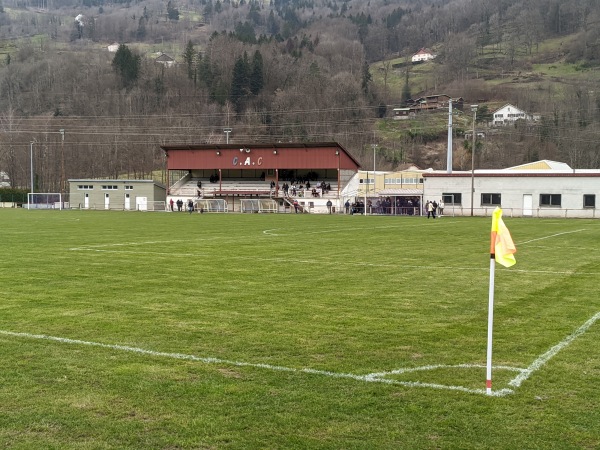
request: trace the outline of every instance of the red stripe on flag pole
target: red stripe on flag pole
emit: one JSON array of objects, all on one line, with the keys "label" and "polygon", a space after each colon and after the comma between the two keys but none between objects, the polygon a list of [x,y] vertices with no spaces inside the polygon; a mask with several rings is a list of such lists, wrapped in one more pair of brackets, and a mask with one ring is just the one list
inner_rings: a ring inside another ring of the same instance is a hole
[{"label": "red stripe on flag pole", "polygon": [[492,385],[492,381],[488,379],[487,381],[486,379],[486,387],[487,389],[491,389]]}]

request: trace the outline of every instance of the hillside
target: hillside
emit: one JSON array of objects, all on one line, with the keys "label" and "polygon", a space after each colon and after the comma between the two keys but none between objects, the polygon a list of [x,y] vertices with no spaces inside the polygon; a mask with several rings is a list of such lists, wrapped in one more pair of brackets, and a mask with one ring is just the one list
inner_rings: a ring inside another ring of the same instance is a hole
[{"label": "hillside", "polygon": [[[65,158],[66,177],[121,176],[147,177],[163,166],[159,143],[225,142],[224,128],[233,128],[230,138],[235,142],[292,141],[339,141],[367,168],[372,164],[371,144],[379,144],[380,168],[398,168],[403,162],[441,168],[445,163],[446,117],[443,113],[418,117],[404,124],[389,119],[407,94],[445,93],[487,107],[488,112],[507,102],[540,115],[538,124],[501,130],[478,144],[477,165],[497,167],[539,157],[563,160],[576,167],[599,167],[596,145],[599,118],[597,92],[600,32],[594,25],[600,16],[598,4],[591,0],[534,0],[524,5],[516,0],[471,2],[467,9],[463,0],[400,0],[391,4],[384,0],[332,2],[317,0],[230,1],[186,1],[121,3],[99,0],[22,3],[17,0],[1,0],[0,11],[0,169],[7,172],[16,185],[28,184],[28,146],[34,139],[40,152],[35,153],[40,189],[56,190],[61,165],[55,162]],[[457,168],[469,159],[470,147],[459,140],[470,127],[470,112],[455,118]],[[407,63],[413,53],[424,46],[437,54],[436,60],[416,66]],[[164,52],[178,64],[170,68],[155,61]],[[121,45],[118,55],[107,50],[113,42]],[[480,110],[478,127],[483,126],[484,110]],[[57,132],[66,129],[64,142]]]},{"label": "hillside", "polygon": [[[477,129],[485,132],[486,138],[481,142],[482,154],[478,156],[478,167],[489,168],[505,165],[514,165],[540,158],[565,160],[572,164],[584,163],[581,159],[573,158],[574,152],[560,152],[568,148],[564,141],[576,142],[583,148],[597,136],[597,127],[593,125],[593,118],[598,118],[598,102],[595,90],[600,82],[600,68],[581,61],[571,61],[567,48],[574,47],[578,34],[543,40],[529,53],[524,49],[517,49],[510,65],[508,55],[494,46],[482,47],[464,72],[476,74],[445,84],[439,82],[441,72],[445,70],[444,63],[437,58],[422,64],[408,64],[403,56],[373,63],[370,67],[375,82],[386,95],[387,103],[398,107],[403,106],[402,94],[406,88],[407,70],[409,91],[413,97],[445,93],[455,98],[465,98],[464,112],[455,110],[453,127],[458,153],[455,162],[457,168],[470,168],[470,157],[460,148],[464,143],[464,133],[472,131],[472,115],[468,105],[476,103],[479,107]],[[417,161],[427,167],[444,167],[447,142],[447,111],[438,111],[406,121],[385,121],[379,128],[379,136],[388,148],[407,138],[421,133],[424,151],[408,156],[413,163],[416,156],[423,158]],[[489,128],[490,113],[506,104],[510,103],[540,117],[540,122],[519,128]],[[578,121],[580,136],[559,136],[570,128],[573,121]],[[555,142],[545,138],[544,133],[549,134],[550,121],[554,126]],[[589,153],[591,164],[598,164],[594,148]],[[565,103],[572,105],[573,111],[564,110]]]}]

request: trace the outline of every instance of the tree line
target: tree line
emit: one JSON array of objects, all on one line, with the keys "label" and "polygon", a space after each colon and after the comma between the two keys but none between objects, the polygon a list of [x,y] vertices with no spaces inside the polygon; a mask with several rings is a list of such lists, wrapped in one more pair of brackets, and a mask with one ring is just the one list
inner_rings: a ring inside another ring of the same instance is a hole
[{"label": "tree line", "polygon": [[[16,186],[29,185],[29,149],[33,140],[35,177],[39,190],[61,191],[67,178],[119,176],[151,177],[165,165],[158,145],[165,143],[224,142],[223,128],[234,128],[230,137],[240,142],[299,141],[339,141],[367,166],[371,159],[370,146],[378,137],[379,120],[411,93],[408,71],[404,92],[373,84],[373,62],[410,54],[421,47],[436,46],[440,54],[430,85],[472,100],[491,96],[478,83],[476,56],[493,47],[499,55],[489,64],[520,69],[518,55],[534,53],[542,39],[578,34],[561,48],[567,58],[581,59],[591,66],[595,65],[598,9],[592,0],[533,0],[525,3],[512,0],[479,1],[435,0],[387,2],[383,1],[239,1],[141,2],[124,6],[116,2],[90,4],[57,0],[45,4],[45,13],[31,11],[34,5],[13,0],[2,0],[0,12],[0,36],[6,37],[0,62],[0,169],[8,172]],[[541,127],[504,130],[504,136],[524,143],[522,148],[537,149],[529,157],[551,155],[593,166],[599,106],[597,96],[583,85],[566,88],[563,94],[498,89],[493,95],[544,113]],[[406,133],[401,141],[389,143],[378,168],[395,168],[404,161],[438,164],[438,160],[426,160],[423,144],[431,138],[428,133]],[[149,50],[163,47],[166,41],[181,64],[170,68],[155,62]],[[487,150],[477,157],[490,166],[509,153],[506,143],[497,151]],[[120,41],[117,53],[109,53],[103,44]],[[577,153],[571,147],[572,138],[581,144]],[[66,130],[64,141],[56,132]],[[13,40],[17,28],[22,37]]]}]

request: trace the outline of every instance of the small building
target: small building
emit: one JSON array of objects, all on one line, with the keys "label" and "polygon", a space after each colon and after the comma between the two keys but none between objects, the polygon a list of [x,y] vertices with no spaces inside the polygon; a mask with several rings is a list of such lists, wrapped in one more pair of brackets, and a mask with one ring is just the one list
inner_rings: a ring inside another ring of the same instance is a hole
[{"label": "small building", "polygon": [[120,44],[116,42],[107,46],[107,50],[112,53],[118,52],[117,51],[118,49],[120,45]]},{"label": "small building", "polygon": [[176,61],[170,56],[165,53],[161,53],[155,60],[155,62],[163,65],[166,67],[171,67],[175,65]]},{"label": "small building", "polygon": [[423,196],[423,175],[426,171],[411,165],[404,170],[394,171],[371,171],[359,170],[351,181],[344,189],[342,193],[344,199],[349,199],[351,203],[359,204],[358,212],[363,213],[366,207],[366,214],[403,215],[421,215],[421,208]]},{"label": "small building", "polygon": [[10,186],[10,179],[7,173],[3,171],[0,171],[0,188],[9,188]]},{"label": "small building", "polygon": [[105,210],[135,210],[140,211],[159,210],[164,211],[166,207],[166,187],[152,180],[101,179],[69,179],[69,201],[71,208]]},{"label": "small building", "polygon": [[503,208],[505,215],[519,217],[599,218],[597,197],[600,193],[600,169],[572,169],[565,163],[543,160],[499,170],[481,170],[446,173],[437,171],[424,173],[423,200],[435,200],[444,199],[446,215],[460,215],[489,216],[497,206]]},{"label": "small building", "polygon": [[450,101],[452,101],[453,110],[457,109],[462,111],[464,104],[464,100],[462,97],[454,98],[446,94],[432,94],[414,99],[410,99],[406,102],[411,112],[415,113],[423,111],[428,111],[448,108]]},{"label": "small building", "polygon": [[435,58],[435,55],[434,55],[428,50],[424,48],[421,48],[418,52],[414,54],[411,58],[412,63],[418,63],[427,61]]},{"label": "small building", "polygon": [[493,118],[492,122],[492,126],[503,126],[513,124],[518,120],[531,121],[535,120],[534,116],[510,104],[507,104],[492,113]]},{"label": "small building", "polygon": [[403,120],[408,119],[410,115],[414,115],[414,112],[411,113],[411,109],[407,107],[405,108],[394,108],[393,111],[393,119],[398,120]]}]

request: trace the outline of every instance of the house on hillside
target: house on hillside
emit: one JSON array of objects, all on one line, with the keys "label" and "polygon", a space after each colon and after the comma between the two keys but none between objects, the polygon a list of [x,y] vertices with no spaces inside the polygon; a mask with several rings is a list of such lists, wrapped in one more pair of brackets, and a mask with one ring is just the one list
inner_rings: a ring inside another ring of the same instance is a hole
[{"label": "house on hillside", "polygon": [[435,55],[434,55],[428,50],[424,48],[421,48],[418,52],[414,54],[411,58],[412,63],[418,63],[427,61],[435,58]]},{"label": "house on hillside", "polygon": [[522,110],[510,104],[507,104],[492,113],[493,117],[492,126],[501,126],[513,124],[518,120],[522,120],[530,122],[538,120],[540,116],[533,115]]},{"label": "house on hillside", "polygon": [[3,171],[0,171],[0,187],[2,188],[6,188],[10,187],[10,181],[9,177],[7,173]]},{"label": "house on hillside", "polygon": [[393,111],[393,119],[396,120],[404,120],[409,118],[409,116],[413,115],[414,117],[415,112],[411,112],[410,108],[406,107],[407,108],[394,108]]},{"label": "house on hillside", "polygon": [[107,50],[110,52],[114,53],[117,52],[118,49],[120,44],[116,42],[113,43],[107,46]]},{"label": "house on hillside", "polygon": [[452,100],[453,109],[463,110],[464,101],[463,97],[453,98],[445,94],[433,94],[427,96],[416,98],[418,99],[411,99],[406,102],[410,110],[415,113],[420,111],[442,109],[448,109],[449,101]]},{"label": "house on hillside", "polygon": [[161,53],[155,60],[155,62],[163,65],[166,67],[171,67],[175,65],[176,63],[174,59],[165,53]]}]

